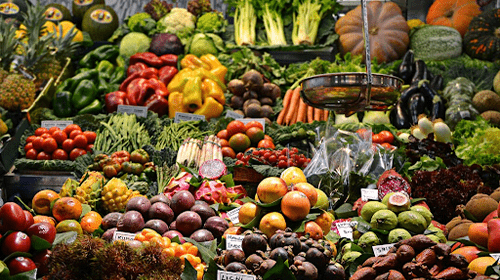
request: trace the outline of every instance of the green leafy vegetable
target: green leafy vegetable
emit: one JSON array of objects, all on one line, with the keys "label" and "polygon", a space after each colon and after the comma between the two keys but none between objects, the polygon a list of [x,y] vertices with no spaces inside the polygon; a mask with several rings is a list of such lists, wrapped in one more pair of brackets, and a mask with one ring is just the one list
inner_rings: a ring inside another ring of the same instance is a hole
[{"label": "green leafy vegetable", "polygon": [[270,45],[287,45],[284,29],[284,21],[282,17],[283,14],[287,15],[285,11],[290,5],[290,0],[256,0],[255,7],[257,10],[257,15],[262,18],[266,34],[267,42]]},{"label": "green leafy vegetable", "polygon": [[464,160],[465,165],[479,164],[480,165],[491,165],[500,162],[500,129],[489,125],[484,119],[478,117],[476,121],[463,120],[458,123],[453,137],[457,143],[455,152],[458,157]]},{"label": "green leafy vegetable", "polygon": [[252,0],[246,0],[242,1],[236,0],[228,0],[224,1],[228,4],[228,11],[230,11],[230,8],[235,8],[234,13],[234,28],[235,40],[236,44],[240,46],[249,45],[254,45],[256,41],[256,29],[257,17],[255,9],[253,5]]},{"label": "green leafy vegetable", "polygon": [[294,13],[293,22],[292,41],[294,45],[298,45],[302,44],[311,45],[315,43],[321,20],[326,16],[328,12],[338,9],[341,6],[334,0],[294,0],[293,3]]}]

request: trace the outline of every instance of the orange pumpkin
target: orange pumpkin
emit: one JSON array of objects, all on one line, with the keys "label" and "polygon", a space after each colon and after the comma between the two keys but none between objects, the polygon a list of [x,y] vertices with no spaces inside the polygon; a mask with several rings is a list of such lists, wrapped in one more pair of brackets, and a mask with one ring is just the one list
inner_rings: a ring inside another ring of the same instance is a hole
[{"label": "orange pumpkin", "polygon": [[463,37],[467,30],[470,23],[473,18],[481,13],[480,6],[476,2],[476,0],[436,0],[431,6],[428,11],[426,19],[427,24],[436,25],[441,25],[451,27],[457,29]]},{"label": "orange pumpkin", "polygon": [[[370,53],[371,57],[379,62],[388,62],[396,60],[402,57],[408,48],[409,42],[409,27],[398,5],[393,2],[370,1],[367,5],[368,24],[370,44]],[[335,25],[335,31],[339,36],[340,50],[343,55],[349,52],[354,55],[362,54],[364,59],[365,53],[363,35],[363,20],[361,14],[361,5],[349,12],[338,20]]]}]

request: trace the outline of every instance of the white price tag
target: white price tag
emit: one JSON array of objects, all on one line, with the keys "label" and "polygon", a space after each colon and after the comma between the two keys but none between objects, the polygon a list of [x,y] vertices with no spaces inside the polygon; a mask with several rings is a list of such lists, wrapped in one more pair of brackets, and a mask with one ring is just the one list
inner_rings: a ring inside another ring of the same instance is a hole
[{"label": "white price tag", "polygon": [[131,233],[120,231],[116,231],[114,232],[112,240],[115,241],[123,241],[127,242],[132,241],[134,240],[136,235],[135,233]]},{"label": "white price tag", "polygon": [[265,131],[265,119],[263,118],[242,118],[240,119],[235,119],[239,121],[240,121],[245,124],[251,121],[256,121],[262,124],[264,133]]},{"label": "white price tag", "polygon": [[387,254],[389,250],[393,247],[394,247],[394,243],[389,244],[385,244],[381,245],[373,246],[372,247],[375,257]]},{"label": "white price tag", "polygon": [[244,236],[242,235],[237,235],[227,234],[226,237],[226,250],[235,249],[242,249],[242,246],[241,246]]},{"label": "white price tag", "polygon": [[176,112],[174,120],[174,123],[178,123],[182,121],[194,121],[199,120],[204,121],[206,120],[204,115],[200,115],[192,114],[188,113]]},{"label": "white price tag", "polygon": [[500,253],[493,253],[495,254],[491,254],[489,255],[495,259],[495,260],[499,261],[500,259]]},{"label": "white price tag", "polygon": [[217,272],[217,280],[256,280],[256,275],[238,273],[219,270]]},{"label": "white price tag", "polygon": [[336,226],[340,236],[348,239],[353,240],[353,229],[357,224],[356,220],[351,222],[342,222],[336,223]]},{"label": "white price tag", "polygon": [[230,220],[233,224],[238,224],[239,222],[239,211],[241,207],[241,206],[227,212],[226,214],[227,214]]},{"label": "white price tag", "polygon": [[[61,129],[62,130],[64,130],[65,127],[71,124],[73,124],[73,121],[69,120],[43,120],[45,121],[41,121],[41,127],[43,127],[49,129],[52,127],[57,127]],[[68,136],[69,138],[69,135]]]},{"label": "white price tag", "polygon": [[372,189],[362,188],[361,191],[361,197],[363,201],[367,201],[372,200],[378,201],[379,200],[378,195],[378,190],[376,189]]},{"label": "white price tag", "polygon": [[229,109],[226,113],[226,117],[228,118],[239,119],[244,118],[244,115],[242,115],[234,111],[230,110]]},{"label": "white price tag", "polygon": [[147,117],[147,111],[148,111],[147,107],[143,106],[139,106],[123,105],[118,105],[117,110],[117,112],[121,113],[134,114],[139,117]]}]

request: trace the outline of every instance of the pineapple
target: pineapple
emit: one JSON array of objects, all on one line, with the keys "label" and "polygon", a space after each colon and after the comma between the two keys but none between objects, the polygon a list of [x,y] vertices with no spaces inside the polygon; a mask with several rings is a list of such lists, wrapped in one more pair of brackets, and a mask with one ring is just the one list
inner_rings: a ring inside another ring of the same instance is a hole
[{"label": "pineapple", "polygon": [[138,191],[134,191],[128,188],[126,184],[119,178],[113,178],[107,182],[103,188],[101,194],[102,203],[105,210],[109,212],[119,212],[124,210],[127,203],[131,198],[136,196],[140,196],[140,193]]},{"label": "pineapple", "polygon": [[105,177],[101,173],[94,171],[90,172],[87,172],[82,178],[79,185],[76,189],[74,197],[82,203],[90,205],[93,210],[97,210],[97,205],[101,198],[101,191],[104,183]]},{"label": "pineapple", "polygon": [[29,108],[35,99],[36,91],[35,85],[32,80],[28,79],[21,74],[9,74],[3,81],[0,85],[0,104],[6,109],[12,111],[21,110]]}]

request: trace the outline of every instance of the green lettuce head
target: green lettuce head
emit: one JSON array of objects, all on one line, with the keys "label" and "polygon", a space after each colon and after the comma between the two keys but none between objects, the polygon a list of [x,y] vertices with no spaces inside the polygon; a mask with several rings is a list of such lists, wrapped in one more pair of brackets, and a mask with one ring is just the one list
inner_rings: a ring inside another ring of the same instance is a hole
[{"label": "green lettuce head", "polygon": [[193,36],[191,40],[186,46],[186,53],[194,54],[199,57],[209,53],[217,56],[219,52],[224,52],[225,48],[222,38],[215,34],[211,33],[198,33]]}]

